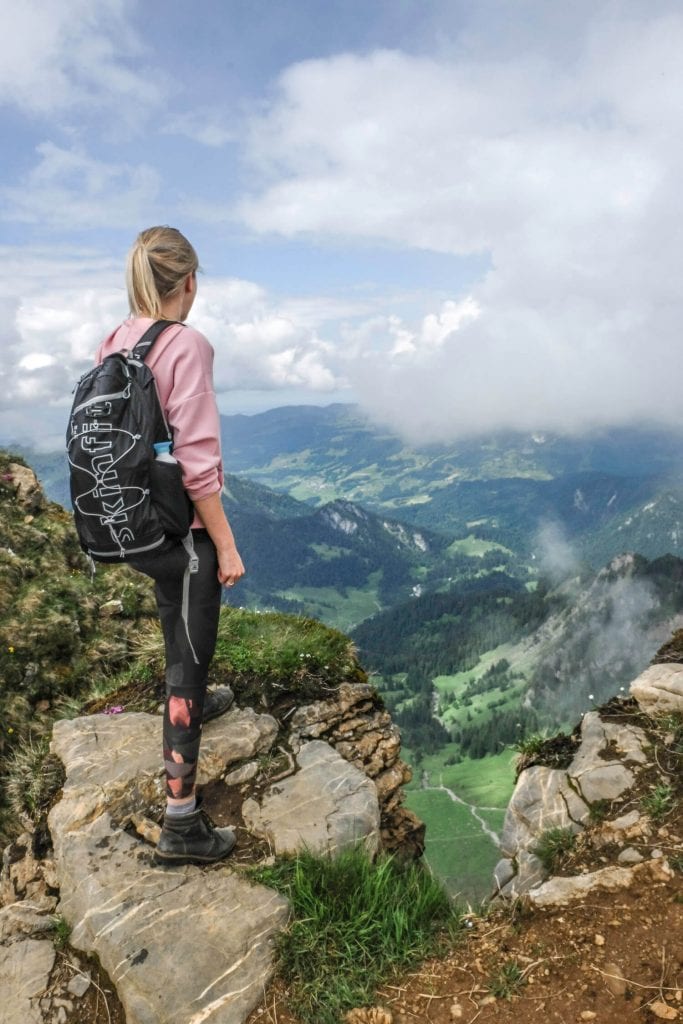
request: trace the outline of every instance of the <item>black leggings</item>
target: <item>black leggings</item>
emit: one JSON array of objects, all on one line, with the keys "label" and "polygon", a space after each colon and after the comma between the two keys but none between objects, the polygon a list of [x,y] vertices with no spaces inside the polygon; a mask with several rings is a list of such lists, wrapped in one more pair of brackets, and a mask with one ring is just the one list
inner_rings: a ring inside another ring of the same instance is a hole
[{"label": "black leggings", "polygon": [[198,571],[189,575],[189,600],[187,604],[187,623],[183,619],[183,583],[189,555],[180,543],[170,550],[133,563],[133,567],[154,578],[156,598],[165,646],[166,674],[166,698],[163,727],[163,755],[166,774],[166,793],[169,798],[182,799],[191,795],[194,788],[201,735],[203,708],[207,685],[207,671],[215,650],[221,598],[221,586],[217,578],[218,562],[215,548],[206,530],[192,530],[199,565]]}]

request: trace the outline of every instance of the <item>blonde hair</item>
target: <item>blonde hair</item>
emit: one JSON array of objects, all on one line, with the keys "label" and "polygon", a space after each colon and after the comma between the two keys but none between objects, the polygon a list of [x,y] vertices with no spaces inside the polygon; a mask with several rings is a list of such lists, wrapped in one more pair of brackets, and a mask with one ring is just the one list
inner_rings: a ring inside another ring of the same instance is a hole
[{"label": "blonde hair", "polygon": [[179,230],[166,226],[155,226],[140,232],[128,255],[126,270],[126,282],[131,313],[135,316],[160,317],[161,302],[179,290],[188,275],[197,272],[199,260],[193,247]]}]

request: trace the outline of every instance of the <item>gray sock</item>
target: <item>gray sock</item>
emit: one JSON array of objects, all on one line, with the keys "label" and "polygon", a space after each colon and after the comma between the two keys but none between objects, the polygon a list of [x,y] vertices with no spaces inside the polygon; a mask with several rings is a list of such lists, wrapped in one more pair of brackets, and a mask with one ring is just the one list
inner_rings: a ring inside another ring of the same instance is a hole
[{"label": "gray sock", "polygon": [[196,799],[194,799],[182,805],[173,805],[167,804],[166,809],[166,814],[170,816],[183,816],[194,812],[197,806]]}]

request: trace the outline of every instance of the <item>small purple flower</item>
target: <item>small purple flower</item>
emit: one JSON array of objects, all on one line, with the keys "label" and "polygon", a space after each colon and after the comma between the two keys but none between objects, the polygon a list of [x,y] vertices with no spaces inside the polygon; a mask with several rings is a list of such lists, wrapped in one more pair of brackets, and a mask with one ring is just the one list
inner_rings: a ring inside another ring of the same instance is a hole
[{"label": "small purple flower", "polygon": [[124,706],[118,705],[104,709],[103,714],[111,715],[118,714],[122,713],[124,710]]}]

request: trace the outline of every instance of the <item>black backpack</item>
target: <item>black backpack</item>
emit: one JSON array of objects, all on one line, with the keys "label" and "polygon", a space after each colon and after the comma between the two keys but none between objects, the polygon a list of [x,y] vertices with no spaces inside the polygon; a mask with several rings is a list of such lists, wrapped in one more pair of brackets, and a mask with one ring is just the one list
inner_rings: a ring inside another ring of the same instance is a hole
[{"label": "black backpack", "polygon": [[181,469],[177,462],[155,460],[154,443],[165,441],[172,442],[172,436],[160,405],[154,376],[144,360],[159,335],[175,321],[154,322],[129,354],[126,350],[108,355],[102,363],[84,374],[77,383],[66,436],[74,519],[81,546],[92,559],[103,562],[127,562],[169,547],[188,535],[193,516],[192,505],[183,487]]}]

